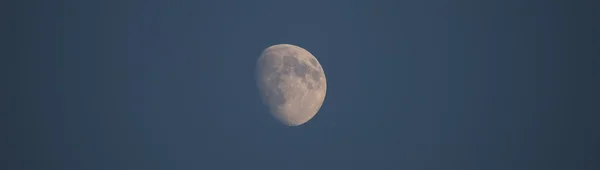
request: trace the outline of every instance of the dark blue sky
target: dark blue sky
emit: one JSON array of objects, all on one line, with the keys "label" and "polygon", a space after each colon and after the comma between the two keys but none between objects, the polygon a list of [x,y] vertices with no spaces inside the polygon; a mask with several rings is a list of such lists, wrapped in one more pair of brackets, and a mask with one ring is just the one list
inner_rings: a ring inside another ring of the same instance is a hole
[{"label": "dark blue sky", "polygon": [[[3,91],[5,110],[2,159],[7,169],[113,170],[268,169],[361,169],[419,170],[432,169],[465,170],[598,169],[600,154],[598,129],[597,50],[597,22],[592,12],[594,3],[521,0],[487,1],[476,0],[446,1],[438,0],[378,1],[250,1],[124,0],[118,1],[48,1],[8,2],[4,32],[8,40],[3,72],[6,76]],[[310,122],[298,127],[285,127],[272,118],[261,104],[253,77],[256,60],[264,48],[281,42],[302,46],[319,58],[328,79],[328,93],[321,111]]]}]

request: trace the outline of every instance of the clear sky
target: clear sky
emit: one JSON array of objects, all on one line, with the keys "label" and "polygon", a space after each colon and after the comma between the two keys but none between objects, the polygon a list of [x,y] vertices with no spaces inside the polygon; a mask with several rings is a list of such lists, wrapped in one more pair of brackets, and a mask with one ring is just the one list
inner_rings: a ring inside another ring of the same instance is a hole
[{"label": "clear sky", "polygon": [[[421,170],[430,169],[459,170],[570,170],[599,169],[598,101],[597,60],[597,21],[593,17],[592,3],[521,0],[484,1],[480,0],[312,1],[250,1],[156,0],[52,1],[12,2],[5,39],[12,40],[5,56],[18,56],[4,63],[6,104],[4,145],[1,169],[122,170],[272,170],[349,170]],[[319,113],[310,122],[298,127],[285,127],[270,116],[260,100],[254,77],[256,61],[264,47],[281,43],[296,44],[306,49],[319,59],[328,80],[327,97]]]}]

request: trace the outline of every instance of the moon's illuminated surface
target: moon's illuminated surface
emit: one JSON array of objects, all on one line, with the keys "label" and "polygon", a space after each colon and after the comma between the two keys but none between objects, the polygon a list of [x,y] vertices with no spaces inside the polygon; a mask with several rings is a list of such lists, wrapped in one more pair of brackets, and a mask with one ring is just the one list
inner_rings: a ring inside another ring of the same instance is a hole
[{"label": "moon's illuminated surface", "polygon": [[282,123],[289,126],[297,126],[305,123],[315,116],[321,107],[325,98],[326,92],[326,80],[324,72],[318,60],[308,51],[298,46],[287,44],[280,44],[268,47],[262,53],[257,62],[256,74],[257,76],[257,84],[264,104],[268,106],[270,113]]}]

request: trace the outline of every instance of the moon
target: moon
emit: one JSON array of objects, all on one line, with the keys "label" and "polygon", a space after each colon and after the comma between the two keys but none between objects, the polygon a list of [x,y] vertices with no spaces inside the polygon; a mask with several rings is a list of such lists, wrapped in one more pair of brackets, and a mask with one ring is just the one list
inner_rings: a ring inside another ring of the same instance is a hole
[{"label": "moon", "polygon": [[271,115],[284,124],[288,126],[298,126],[307,122],[315,116],[320,109],[324,101],[326,93],[326,78],[322,67],[317,59],[309,52],[301,47],[289,44],[277,44],[264,49],[257,62],[256,71],[256,79],[262,101],[269,109]]}]

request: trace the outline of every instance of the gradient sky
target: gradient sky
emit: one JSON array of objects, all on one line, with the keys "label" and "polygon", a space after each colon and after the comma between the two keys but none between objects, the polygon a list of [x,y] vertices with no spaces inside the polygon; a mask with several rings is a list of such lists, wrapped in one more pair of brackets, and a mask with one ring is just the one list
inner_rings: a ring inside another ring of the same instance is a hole
[{"label": "gradient sky", "polygon": [[[8,97],[3,103],[4,117],[2,169],[119,170],[180,170],[203,169],[299,170],[303,169],[412,170],[440,169],[449,170],[571,170],[600,169],[600,136],[598,132],[598,106],[597,33],[600,29],[592,12],[594,3],[517,0],[488,1],[476,0],[445,1],[440,0],[354,1],[265,1],[119,0],[110,1],[72,0],[8,2],[8,27],[3,28],[9,41],[3,71],[6,76],[3,92]],[[299,127],[285,127],[271,117],[260,101],[254,78],[256,60],[264,48],[282,42],[301,46],[319,58],[328,79],[328,91],[323,107],[311,121]]]}]

